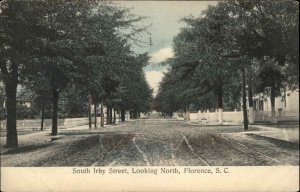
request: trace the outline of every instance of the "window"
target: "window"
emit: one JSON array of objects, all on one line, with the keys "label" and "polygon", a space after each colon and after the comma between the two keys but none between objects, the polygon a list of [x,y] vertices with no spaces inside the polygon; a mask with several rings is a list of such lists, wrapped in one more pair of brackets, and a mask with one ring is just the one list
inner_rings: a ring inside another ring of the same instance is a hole
[{"label": "window", "polygon": [[258,106],[257,108],[258,103],[257,100],[254,100],[253,103],[253,109],[254,111],[258,110]]},{"label": "window", "polygon": [[264,102],[265,101],[261,100],[260,99],[258,109],[260,110],[264,110]]}]

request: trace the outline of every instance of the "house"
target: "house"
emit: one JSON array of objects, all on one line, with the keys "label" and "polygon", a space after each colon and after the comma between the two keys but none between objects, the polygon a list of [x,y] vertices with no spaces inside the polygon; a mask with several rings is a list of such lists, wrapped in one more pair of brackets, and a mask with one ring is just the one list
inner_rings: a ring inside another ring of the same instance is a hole
[{"label": "house", "polygon": [[[297,90],[291,91],[291,90],[283,92],[281,96],[275,98],[275,102],[276,116],[278,121],[299,121],[299,89],[295,89]],[[253,98],[253,112],[254,122],[270,121],[271,119],[271,102],[270,97],[265,96],[261,94],[259,94]],[[249,105],[248,108],[249,110]]]}]

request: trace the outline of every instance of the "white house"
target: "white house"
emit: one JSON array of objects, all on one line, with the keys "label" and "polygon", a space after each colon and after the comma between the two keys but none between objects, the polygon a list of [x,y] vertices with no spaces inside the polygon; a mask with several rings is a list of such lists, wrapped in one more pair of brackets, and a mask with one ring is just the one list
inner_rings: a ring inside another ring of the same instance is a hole
[{"label": "white house", "polygon": [[[280,121],[299,121],[299,89],[296,90],[283,92],[281,96],[275,98],[275,105],[277,120]],[[270,97],[262,96],[263,95],[258,95],[254,98],[253,107],[254,119],[252,119],[256,122],[261,121],[269,121],[271,117],[271,102]]]}]

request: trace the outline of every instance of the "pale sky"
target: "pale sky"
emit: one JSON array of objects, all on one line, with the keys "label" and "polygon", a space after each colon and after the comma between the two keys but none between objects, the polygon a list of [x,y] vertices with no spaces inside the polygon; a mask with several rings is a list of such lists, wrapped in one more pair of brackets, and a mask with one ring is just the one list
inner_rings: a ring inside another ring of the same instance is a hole
[{"label": "pale sky", "polygon": [[133,8],[131,12],[134,14],[149,17],[140,24],[149,26],[152,24],[148,30],[150,34],[146,33],[142,35],[141,40],[146,42],[150,42],[150,35],[152,39],[152,46],[149,45],[150,43],[144,45],[144,47],[136,47],[135,50],[140,53],[149,52],[151,57],[150,64],[144,68],[147,80],[149,84],[154,90],[154,94],[156,94],[158,87],[159,83],[163,76],[163,72],[168,67],[157,64],[173,56],[173,51],[172,46],[173,38],[180,32],[180,28],[184,27],[184,23],[179,21],[184,17],[192,15],[196,17],[200,15],[202,11],[206,9],[210,5],[214,5],[218,2],[214,1],[119,1],[115,4],[129,8]]}]

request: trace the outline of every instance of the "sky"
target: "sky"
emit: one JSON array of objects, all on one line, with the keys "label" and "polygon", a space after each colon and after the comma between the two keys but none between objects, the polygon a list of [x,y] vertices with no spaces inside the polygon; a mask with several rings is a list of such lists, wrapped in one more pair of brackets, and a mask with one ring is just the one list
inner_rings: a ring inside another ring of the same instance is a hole
[{"label": "sky", "polygon": [[[144,44],[142,48],[137,46],[133,49],[138,53],[150,52],[149,53],[151,57],[150,64],[144,68],[146,78],[149,84],[154,91],[154,95],[156,94],[158,89],[159,83],[163,77],[163,72],[167,70],[167,66],[163,66],[158,64],[168,58],[173,57],[173,51],[172,46],[173,38],[180,32],[180,28],[185,26],[184,22],[179,21],[183,18],[191,15],[198,17],[204,9],[205,10],[209,5],[213,5],[217,3],[216,1],[119,1],[115,3],[120,6],[128,8],[132,8],[131,13],[141,16],[145,16],[148,17],[141,22],[140,21],[140,25],[145,25],[150,26],[147,33],[142,34],[140,39],[145,42],[149,42],[149,43]],[[151,37],[153,45],[150,46],[150,38]]]}]

